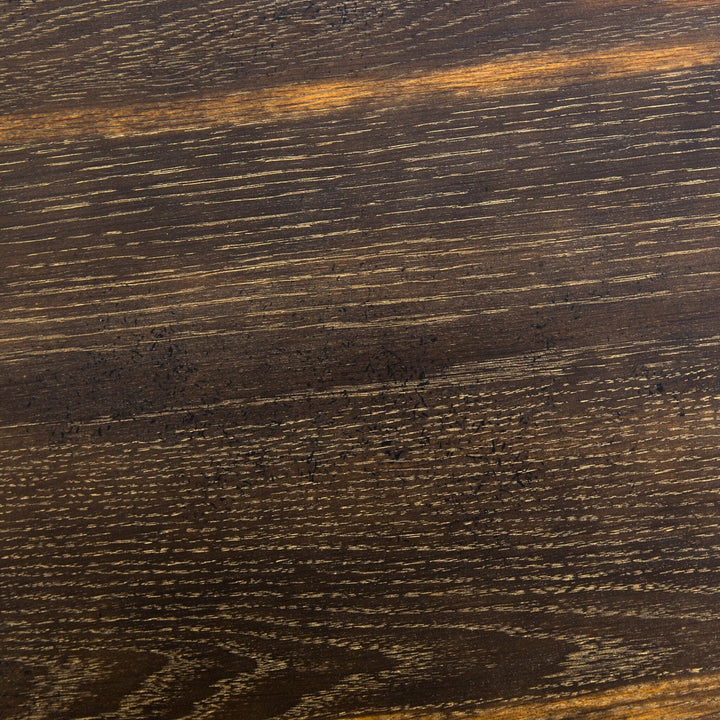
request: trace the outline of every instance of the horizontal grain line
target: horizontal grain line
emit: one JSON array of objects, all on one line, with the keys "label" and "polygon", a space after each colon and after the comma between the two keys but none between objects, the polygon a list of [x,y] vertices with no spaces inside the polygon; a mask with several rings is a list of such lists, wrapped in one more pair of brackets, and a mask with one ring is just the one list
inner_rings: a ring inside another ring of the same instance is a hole
[{"label": "horizontal grain line", "polygon": [[[604,717],[611,716],[617,720],[647,720],[651,718],[661,718],[665,720],[691,720],[703,717],[717,717],[720,712],[720,674],[707,674],[688,677],[636,684],[600,692],[590,693],[564,699],[515,703],[470,713],[458,713],[454,716],[459,720],[522,720],[526,718],[537,720],[564,720],[599,713]],[[438,714],[397,713],[393,714],[356,717],[355,720],[437,720]]]},{"label": "horizontal grain line", "polygon": [[[534,356],[518,353],[499,358],[460,364],[448,367],[442,375],[395,385],[395,393],[411,395],[421,387],[430,389],[461,387],[471,381],[492,378],[497,382],[500,378],[525,377],[529,369],[538,377],[564,374],[571,365],[579,363],[583,357],[594,355],[601,358],[604,363],[662,349],[665,356],[681,355],[689,350],[700,350],[716,347],[720,341],[720,334],[696,339],[692,344],[680,342],[662,344],[655,340],[637,340],[617,345],[606,344],[579,346],[570,350],[556,351]],[[360,384],[337,385],[324,390],[314,389],[296,390],[274,395],[257,395],[250,399],[242,396],[198,404],[178,405],[155,411],[138,412],[130,417],[114,418],[108,415],[94,417],[75,423],[81,428],[107,423],[136,423],[140,420],[167,418],[200,409],[204,411],[243,406],[261,407],[271,404],[301,402],[311,397],[315,400],[345,397],[366,398],[379,395],[387,391],[388,385],[386,381],[374,381]],[[59,424],[51,419],[34,421],[0,424],[0,431],[38,427],[48,427]]]},{"label": "horizontal grain line", "polygon": [[107,106],[93,106],[0,116],[0,144],[10,145],[97,136],[117,137],[209,128],[316,115],[342,110],[363,103],[384,106],[398,106],[439,94],[480,95],[532,89],[550,89],[573,83],[673,72],[715,64],[720,58],[720,42],[701,37],[674,44],[634,44],[589,52],[554,51],[527,53],[473,65],[387,79],[358,79],[287,85],[258,91],[239,91],[183,98],[162,102]]}]

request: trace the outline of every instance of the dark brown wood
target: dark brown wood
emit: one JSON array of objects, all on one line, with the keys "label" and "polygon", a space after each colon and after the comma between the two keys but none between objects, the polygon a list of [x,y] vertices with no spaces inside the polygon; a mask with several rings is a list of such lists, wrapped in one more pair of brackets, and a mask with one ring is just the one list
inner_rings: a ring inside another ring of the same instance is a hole
[{"label": "dark brown wood", "polygon": [[720,718],[720,524],[720,313],[719,177],[720,19],[717,2],[248,2],[64,3],[42,0],[2,5],[0,76],[0,716],[3,720],[403,718]]}]

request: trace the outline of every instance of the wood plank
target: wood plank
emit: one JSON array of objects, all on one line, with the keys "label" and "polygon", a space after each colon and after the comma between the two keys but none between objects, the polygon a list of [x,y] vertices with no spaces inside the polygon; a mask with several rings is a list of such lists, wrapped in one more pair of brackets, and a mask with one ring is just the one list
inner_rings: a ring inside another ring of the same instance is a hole
[{"label": "wood plank", "polygon": [[316,719],[707,718],[718,717],[719,603],[720,329],[718,4],[714,2],[280,3],[132,3],[42,0],[7,4],[0,38],[8,51],[0,70],[0,498],[0,719]]}]

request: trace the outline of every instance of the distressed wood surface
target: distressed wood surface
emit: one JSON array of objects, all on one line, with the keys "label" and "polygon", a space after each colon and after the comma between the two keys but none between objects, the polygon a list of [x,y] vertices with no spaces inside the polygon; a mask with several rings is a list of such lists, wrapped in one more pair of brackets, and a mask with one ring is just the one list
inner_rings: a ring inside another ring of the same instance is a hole
[{"label": "distressed wood surface", "polygon": [[2,4],[0,79],[0,714],[1,720],[336,720],[340,718],[518,720],[720,718],[720,124],[720,3],[702,0],[506,2],[122,2],[26,0]]}]

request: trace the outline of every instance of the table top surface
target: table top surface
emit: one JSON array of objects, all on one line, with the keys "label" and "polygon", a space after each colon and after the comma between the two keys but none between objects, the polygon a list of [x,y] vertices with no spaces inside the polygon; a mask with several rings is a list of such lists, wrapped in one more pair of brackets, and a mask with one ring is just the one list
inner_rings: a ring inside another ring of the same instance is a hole
[{"label": "table top surface", "polygon": [[720,717],[720,114],[720,2],[698,0],[303,1],[12,1],[0,7],[0,627],[0,719],[5,720],[296,720],[473,718],[477,720],[682,719]]}]

